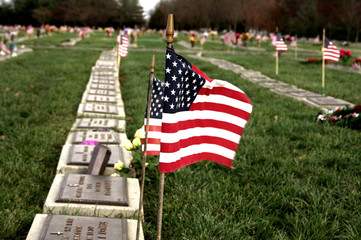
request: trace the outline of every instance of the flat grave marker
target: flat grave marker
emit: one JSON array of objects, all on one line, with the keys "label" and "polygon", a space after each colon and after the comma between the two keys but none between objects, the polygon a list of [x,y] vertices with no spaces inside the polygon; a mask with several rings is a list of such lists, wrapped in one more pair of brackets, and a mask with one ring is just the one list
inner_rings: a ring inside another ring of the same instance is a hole
[{"label": "flat grave marker", "polygon": [[[66,163],[69,165],[81,165],[88,166],[90,162],[95,146],[93,145],[72,145],[70,149],[70,153]],[[110,158],[106,166],[113,167],[115,163],[119,160],[123,161],[124,163],[122,148],[118,146],[113,146],[109,145],[108,148],[110,148],[111,153]]]},{"label": "flat grave marker", "polygon": [[343,100],[330,97],[308,97],[307,100],[317,105],[324,106],[337,106],[352,105],[352,104]]},{"label": "flat grave marker", "polygon": [[127,178],[119,177],[104,176],[100,176],[84,174],[65,174],[60,189],[56,202],[65,203],[74,203],[93,204],[106,205],[125,206],[129,206],[128,200],[127,187],[127,183],[126,185]]},{"label": "flat grave marker", "polygon": [[116,90],[115,86],[114,85],[102,84],[98,84],[94,83],[90,85],[91,89],[95,89],[110,90],[114,90],[112,91]]},{"label": "flat grave marker", "polygon": [[72,143],[81,143],[87,141],[95,141],[99,143],[106,144],[117,144],[121,143],[119,138],[118,133],[117,133],[113,131],[78,131],[73,133],[73,138]]},{"label": "flat grave marker", "polygon": [[301,93],[305,92],[305,90],[298,88],[274,88],[273,91],[280,93]]},{"label": "flat grave marker", "polygon": [[284,87],[290,87],[290,85],[282,82],[263,82],[258,85],[269,88]]},{"label": "flat grave marker", "polygon": [[115,81],[113,80],[103,79],[99,79],[95,78],[94,80],[92,77],[91,82],[91,83],[96,84],[102,84],[115,85]]},{"label": "flat grave marker", "polygon": [[95,95],[89,95],[86,99],[87,102],[95,102],[112,103],[117,103],[117,99],[114,97],[109,96],[105,96],[99,95],[101,96]]},{"label": "flat grave marker", "polygon": [[123,217],[129,217],[133,215],[138,211],[139,207],[140,188],[138,179],[132,178],[126,178],[106,176],[96,176],[85,174],[57,174],[54,179],[43,208],[43,213],[62,214],[89,216],[94,216],[94,214],[100,217],[113,217],[122,214]]},{"label": "flat grave marker", "polygon": [[293,97],[300,98],[316,97],[324,97],[320,94],[319,94],[311,92],[306,91],[304,92],[292,92],[287,94],[291,96]]},{"label": "flat grave marker", "polygon": [[116,92],[114,91],[107,90],[97,89],[89,89],[88,93],[90,94],[97,95],[113,96],[116,96]]},{"label": "flat grave marker", "polygon": [[90,129],[99,128],[116,128],[118,125],[119,120],[115,119],[103,118],[82,118],[78,120],[76,127],[79,128],[92,128]]},{"label": "flat grave marker", "polygon": [[94,175],[103,175],[104,172],[106,168],[106,166],[109,160],[112,153],[110,149],[110,148],[107,147],[103,145],[97,145],[94,149],[93,151],[87,172],[87,174]]},{"label": "flat grave marker", "polygon": [[[96,239],[101,240],[105,239],[112,240],[135,240],[136,236],[137,220],[118,218],[88,217],[84,216],[58,215],[36,214],[27,236],[26,240],[42,240],[46,239],[55,240],[67,240],[80,239],[85,240]],[[144,240],[144,236],[142,226],[140,226],[140,240]]]},{"label": "flat grave marker", "polygon": [[94,113],[101,113],[112,114],[116,114],[118,113],[117,108],[116,106],[100,104],[85,104],[84,109],[84,114],[85,112]]}]

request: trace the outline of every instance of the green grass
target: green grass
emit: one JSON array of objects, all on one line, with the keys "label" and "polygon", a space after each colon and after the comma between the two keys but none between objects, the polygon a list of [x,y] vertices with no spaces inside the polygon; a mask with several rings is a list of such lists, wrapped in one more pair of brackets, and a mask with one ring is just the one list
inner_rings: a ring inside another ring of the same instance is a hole
[{"label": "green grass", "polygon": [[[188,57],[176,43],[176,50],[211,77],[228,81],[245,91],[254,105],[254,110],[243,134],[234,162],[233,170],[211,162],[203,161],[165,175],[165,187],[162,236],[167,239],[361,239],[361,166],[359,161],[361,153],[361,136],[359,131],[316,123],[314,119],[318,110],[277,94],[251,83],[230,71],[223,70],[209,63]],[[91,67],[99,56],[100,51],[62,49],[38,49],[0,63],[0,191],[1,239],[24,239],[36,214],[40,213],[52,182],[63,144],[76,117],[76,112],[87,83]],[[120,75],[122,96],[127,117],[126,132],[129,138],[143,125],[151,57],[153,51],[137,51],[130,49],[128,56],[122,60]],[[315,65],[302,65],[292,59],[291,54],[284,54],[280,60],[280,80],[317,92],[320,85],[320,67]],[[326,93],[358,104],[360,89],[356,78],[360,75],[326,69]],[[146,239],[155,239],[156,227],[159,173],[150,167],[147,172],[144,203],[145,221],[143,225]],[[254,55],[242,50],[239,54],[203,54],[209,56],[226,59],[274,78],[274,60],[271,56],[273,50]],[[164,79],[164,44],[158,36],[150,37],[144,36],[138,39],[139,47],[157,49],[155,75],[160,79]],[[79,42],[94,47],[113,47],[115,39],[107,39],[99,32]],[[149,157],[148,161],[157,162],[157,157]],[[217,50],[215,46],[210,45],[209,50]]]},{"label": "green grass", "polygon": [[95,30],[97,31],[93,31],[93,33],[89,34],[89,37],[87,37],[84,39],[76,43],[76,46],[81,46],[90,47],[88,46],[94,47],[98,47],[111,48],[115,47],[116,43],[116,33],[113,34],[112,37],[108,37],[105,31],[99,31]]},{"label": "green grass", "polygon": [[61,150],[76,116],[76,112],[89,77],[91,67],[99,56],[100,51],[66,50],[42,50],[38,49],[31,53],[27,53],[20,56],[0,63],[0,100],[0,136],[4,136],[0,142],[0,211],[1,239],[24,239],[36,213],[42,213],[42,207],[52,183]]},{"label": "green grass", "polygon": [[62,43],[71,39],[72,38],[76,38],[78,34],[74,33],[54,33],[50,36],[46,36],[39,38],[25,40],[19,43],[22,45],[25,45],[30,47],[34,45],[49,46],[61,46]]}]

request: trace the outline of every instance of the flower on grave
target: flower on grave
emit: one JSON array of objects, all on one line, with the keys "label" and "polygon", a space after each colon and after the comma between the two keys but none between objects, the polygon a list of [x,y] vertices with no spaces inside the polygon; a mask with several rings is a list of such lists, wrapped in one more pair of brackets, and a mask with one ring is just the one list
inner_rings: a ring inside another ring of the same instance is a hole
[{"label": "flower on grave", "polygon": [[360,130],[361,130],[361,105],[355,105],[357,106],[349,107],[339,107],[333,110],[324,109],[320,110],[323,112],[318,113],[317,118],[316,116],[316,121],[323,123],[329,123],[334,124],[341,127],[349,127],[353,129]]},{"label": "flower on grave", "polygon": [[131,141],[127,139],[127,141],[126,139],[122,145],[125,149],[129,151],[133,149],[133,145]]},{"label": "flower on grave", "polygon": [[352,55],[350,51],[350,50],[341,49],[340,52],[340,58],[345,64],[352,56]]},{"label": "flower on grave", "polygon": [[119,171],[123,171],[121,170],[125,167],[124,163],[119,160],[118,161],[118,162],[114,164],[114,169],[118,170]]},{"label": "flower on grave", "polygon": [[117,173],[114,173],[110,175],[113,177],[120,177],[121,175]]},{"label": "flower on grave", "polygon": [[139,129],[138,129],[134,135],[135,138],[138,138],[143,139],[145,136],[145,132],[143,127]]},{"label": "flower on grave", "polygon": [[141,138],[137,138],[133,139],[132,143],[134,148],[136,148],[140,146],[141,146],[142,142],[140,139]]},{"label": "flower on grave", "polygon": [[314,57],[310,57],[309,60],[309,61],[314,62],[315,60],[315,58]]}]

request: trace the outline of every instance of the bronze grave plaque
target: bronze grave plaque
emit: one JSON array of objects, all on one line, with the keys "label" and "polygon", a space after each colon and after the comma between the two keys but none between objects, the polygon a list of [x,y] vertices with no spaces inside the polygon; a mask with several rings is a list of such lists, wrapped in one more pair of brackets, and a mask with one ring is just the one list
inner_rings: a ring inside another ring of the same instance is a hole
[{"label": "bronze grave plaque", "polygon": [[[95,147],[94,145],[74,145],[70,148],[69,155],[67,161],[67,165],[81,165],[88,166],[90,162],[93,151]],[[113,167],[115,163],[119,160],[123,162],[124,162],[123,157],[123,152],[121,147],[117,146],[107,146],[111,151],[112,153],[108,162],[107,166],[109,167]]]},{"label": "bronze grave plaque", "polygon": [[74,137],[72,143],[81,143],[85,141],[95,141],[99,143],[108,144],[119,144],[120,142],[115,132],[113,131],[79,131],[74,133]]},{"label": "bronze grave plaque", "polygon": [[115,90],[115,86],[111,85],[103,84],[91,84],[91,88],[94,89],[98,89],[111,90]]},{"label": "bronze grave plaque", "polygon": [[85,104],[84,111],[85,112],[102,113],[113,114],[117,114],[117,107],[115,106],[110,105],[96,104]]},{"label": "bronze grave plaque", "polygon": [[94,89],[90,89],[88,92],[89,94],[98,95],[114,96],[117,94],[115,93],[117,92],[108,90]]},{"label": "bronze grave plaque", "polygon": [[351,104],[347,102],[340,99],[333,98],[327,97],[308,97],[310,98],[306,98],[310,101],[317,104],[318,105],[327,105],[325,106],[332,105],[338,106],[341,105],[347,105]]},{"label": "bronze grave plaque", "polygon": [[89,95],[86,99],[87,102],[97,102],[112,103],[116,103],[117,101],[115,97],[109,96],[101,96],[93,95]]},{"label": "bronze grave plaque", "polygon": [[71,240],[75,239],[80,240],[93,240],[97,239],[100,240],[104,239],[111,240],[128,240],[128,228],[126,219],[114,218],[87,217],[85,216],[57,215],[48,215],[45,222],[40,239],[43,240]]},{"label": "bronze grave plaque", "polygon": [[114,76],[114,72],[112,71],[93,71],[92,74],[96,76]]},{"label": "bronze grave plaque", "polygon": [[118,124],[118,120],[117,119],[99,118],[81,118],[78,123],[77,126],[79,128],[116,128]]},{"label": "bronze grave plaque", "polygon": [[115,81],[114,80],[100,79],[94,78],[96,79],[92,79],[91,81],[92,83],[101,84],[115,85]]},{"label": "bronze grave plaque", "polygon": [[84,174],[65,174],[56,202],[69,203],[82,203],[87,204],[108,205],[125,206],[129,206],[128,200],[127,187],[127,179],[122,177],[100,176]]}]

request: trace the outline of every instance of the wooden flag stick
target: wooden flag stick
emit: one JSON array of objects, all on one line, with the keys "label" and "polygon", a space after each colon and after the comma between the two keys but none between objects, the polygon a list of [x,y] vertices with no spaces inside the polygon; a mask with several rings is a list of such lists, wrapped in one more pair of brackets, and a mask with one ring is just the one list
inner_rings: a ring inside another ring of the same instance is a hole
[{"label": "wooden flag stick", "polygon": [[297,60],[297,36],[296,34],[295,39],[296,43],[295,50],[295,60]]},{"label": "wooden flag stick", "polygon": [[325,93],[325,65],[324,54],[325,38],[325,29],[323,29],[323,35],[322,50],[322,94],[324,97]]},{"label": "wooden flag stick", "polygon": [[[165,175],[162,171],[160,174],[159,191],[158,207],[157,226],[157,235],[156,239],[159,240],[161,239],[162,218],[163,206],[164,186],[164,179]],[[174,41],[173,37],[174,33],[174,27],[173,14],[168,14],[168,17],[166,31],[166,38],[167,46],[171,48]]]},{"label": "wooden flag stick", "polygon": [[138,214],[137,229],[136,236],[136,240],[139,240],[140,232],[141,215],[142,211],[141,211],[143,203],[144,186],[145,182],[145,170],[147,154],[147,145],[148,141],[149,123],[150,115],[151,101],[152,89],[153,85],[153,81],[155,66],[155,54],[152,54],[152,59],[149,77],[148,97],[147,102],[148,102],[147,107],[147,113],[145,135],[143,157],[142,168],[142,179],[140,197]]},{"label": "wooden flag stick", "polygon": [[[278,77],[278,55],[277,46],[277,42],[276,44],[276,74]],[[276,43],[277,41],[278,27],[276,27]]]}]

